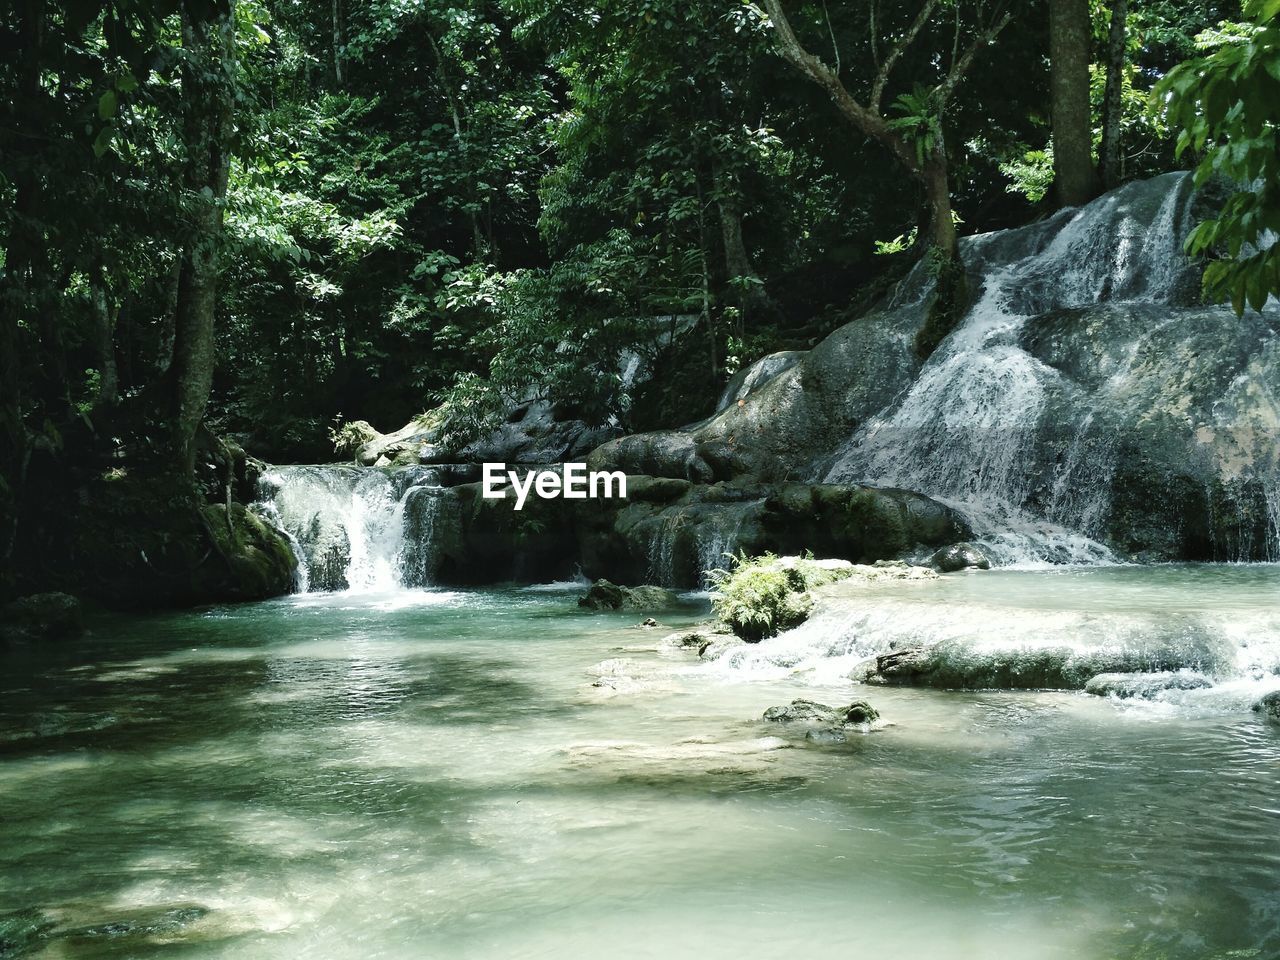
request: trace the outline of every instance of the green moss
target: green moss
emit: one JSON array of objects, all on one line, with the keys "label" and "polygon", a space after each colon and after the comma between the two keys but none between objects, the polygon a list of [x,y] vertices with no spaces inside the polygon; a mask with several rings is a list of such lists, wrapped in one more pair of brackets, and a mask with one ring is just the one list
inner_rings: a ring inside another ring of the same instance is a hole
[{"label": "green moss", "polygon": [[860,557],[865,559],[895,557],[911,546],[902,508],[890,498],[871,490],[860,490],[850,495],[845,509],[852,537],[860,546]]},{"label": "green moss", "polygon": [[732,571],[710,571],[717,584],[713,605],[715,613],[736,635],[749,642],[757,642],[798,625],[807,619],[813,607],[812,589],[848,577],[849,569],[822,564],[810,558],[781,558],[767,553],[755,558],[740,557]]},{"label": "green moss", "polygon": [[929,303],[925,322],[915,337],[914,348],[916,355],[922,360],[927,359],[954,328],[963,315],[968,303],[968,286],[964,266],[958,257],[938,264],[935,291]]}]

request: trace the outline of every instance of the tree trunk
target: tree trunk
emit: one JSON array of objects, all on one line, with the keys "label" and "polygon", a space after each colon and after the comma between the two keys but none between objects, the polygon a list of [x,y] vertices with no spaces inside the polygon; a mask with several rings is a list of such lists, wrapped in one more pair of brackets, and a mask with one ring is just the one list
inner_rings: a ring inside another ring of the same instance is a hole
[{"label": "tree trunk", "polygon": [[1051,107],[1055,184],[1060,206],[1076,206],[1088,202],[1097,194],[1096,172],[1092,157],[1092,124],[1089,93],[1089,68],[1092,36],[1088,0],[1050,0]]},{"label": "tree trunk", "polygon": [[1126,66],[1126,34],[1127,0],[1111,0],[1111,16],[1106,55],[1106,82],[1103,109],[1100,165],[1102,184],[1105,190],[1111,190],[1118,185],[1122,177],[1120,146],[1120,126],[1122,118],[1122,97],[1124,77]]},{"label": "tree trunk", "polygon": [[118,398],[118,379],[115,355],[115,324],[109,301],[103,267],[99,264],[94,268],[90,283],[90,296],[95,329],[95,335],[99,380],[97,403],[101,405],[113,405]]},{"label": "tree trunk", "polygon": [[159,320],[159,328],[156,338],[156,351],[154,359],[154,374],[157,379],[165,377],[172,364],[174,352],[174,345],[179,289],[181,281],[184,256],[179,251],[165,280],[165,291],[164,310]]},{"label": "tree trunk", "polygon": [[24,415],[23,379],[24,361],[30,363],[22,344],[24,319],[30,329],[32,314],[50,306],[39,302],[39,291],[45,287],[37,275],[45,240],[34,225],[41,205],[38,154],[46,138],[37,135],[44,102],[40,80],[46,17],[44,0],[25,0],[18,9],[20,100],[14,104],[14,122],[25,135],[17,138],[21,153],[10,157],[13,203],[9,234],[3,238],[6,260],[0,275],[0,597],[8,594],[13,582],[14,566],[12,562],[25,493],[30,447]]},{"label": "tree trunk", "polygon": [[332,0],[332,55],[335,86],[340,89],[343,84],[342,57],[342,34],[340,0]]},{"label": "tree trunk", "polygon": [[183,4],[183,42],[187,55],[183,70],[183,130],[186,159],[185,182],[191,208],[191,236],[184,251],[175,317],[174,350],[170,373],[173,386],[172,433],[176,467],[188,474],[193,470],[196,450],[195,440],[211,391],[214,366],[214,329],[224,200],[227,188],[233,116],[234,16],[235,0],[216,0],[211,5],[189,0]]},{"label": "tree trunk", "polygon": [[959,259],[958,241],[950,196],[948,166],[945,154],[940,149],[922,171],[921,175],[929,210],[929,240],[941,262]]},{"label": "tree trunk", "polygon": [[922,170],[922,178],[930,213],[929,232],[935,286],[924,323],[914,339],[914,350],[921,359],[927,358],[953,329],[962,317],[968,301],[965,269],[960,255],[949,190],[948,166],[945,154],[940,147]]},{"label": "tree trunk", "polygon": [[722,181],[722,190],[718,205],[725,262],[728,279],[733,282],[745,327],[745,321],[763,319],[776,312],[776,308],[768,294],[762,280],[756,272],[743,238],[742,227],[743,216],[740,199],[736,193],[725,189]]}]

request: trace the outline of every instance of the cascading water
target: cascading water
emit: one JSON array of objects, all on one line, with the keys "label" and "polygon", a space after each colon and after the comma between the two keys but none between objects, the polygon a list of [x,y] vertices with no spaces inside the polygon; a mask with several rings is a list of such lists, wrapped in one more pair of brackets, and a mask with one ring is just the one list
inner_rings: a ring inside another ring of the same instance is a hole
[{"label": "cascading water", "polygon": [[289,535],[299,556],[299,590],[330,590],[382,591],[429,584],[435,572],[433,524],[441,517],[441,489],[432,468],[369,469],[350,466],[291,466],[274,468],[260,479],[258,508]]},{"label": "cascading water", "polygon": [[[866,423],[846,444],[825,477],[828,482],[863,482],[922,491],[954,506],[970,520],[976,534],[1002,563],[1107,562],[1111,551],[1094,540],[1108,509],[1108,482],[1114,466],[1114,451],[1107,442],[1103,412],[1096,403],[1072,395],[1073,386],[1056,370],[1032,355],[1021,342],[1028,320],[1045,313],[1106,302],[1165,303],[1186,289],[1188,265],[1181,251],[1191,193],[1190,179],[1176,174],[1141,185],[1142,190],[1119,191],[1079,211],[1064,213],[1044,227],[1052,236],[1018,255],[1005,250],[1010,235],[997,233],[969,239],[963,254],[971,264],[986,264],[981,292],[954,332],[935,351],[908,392]],[[1048,430],[1067,437],[1068,456],[1051,468],[1048,494],[1036,510],[1029,505],[1043,481],[1042,438]],[[1120,369],[1098,395],[1109,398],[1123,392],[1127,372]]]}]

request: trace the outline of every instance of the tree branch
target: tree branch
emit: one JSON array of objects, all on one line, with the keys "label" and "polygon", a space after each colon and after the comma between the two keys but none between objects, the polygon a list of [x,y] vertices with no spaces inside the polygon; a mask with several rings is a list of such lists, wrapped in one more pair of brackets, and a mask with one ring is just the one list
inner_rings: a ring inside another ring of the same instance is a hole
[{"label": "tree branch", "polygon": [[979,52],[995,40],[998,35],[1012,20],[1012,14],[1006,11],[994,22],[979,34],[973,42],[953,65],[947,76],[935,90],[933,96],[939,112],[943,109]]},{"label": "tree branch", "polygon": [[804,75],[828,91],[839,110],[861,131],[884,146],[914,175],[919,176],[921,172],[914,150],[885,120],[878,111],[872,110],[857,101],[849,92],[837,75],[820,59],[807,51],[796,36],[779,0],[763,0],[764,4],[778,40],[778,52]]},{"label": "tree branch", "polygon": [[939,0],[927,0],[915,19],[904,34],[891,48],[886,55],[874,79],[869,100],[870,109],[879,114],[882,96],[891,71],[896,62],[916,38],[938,5]]}]

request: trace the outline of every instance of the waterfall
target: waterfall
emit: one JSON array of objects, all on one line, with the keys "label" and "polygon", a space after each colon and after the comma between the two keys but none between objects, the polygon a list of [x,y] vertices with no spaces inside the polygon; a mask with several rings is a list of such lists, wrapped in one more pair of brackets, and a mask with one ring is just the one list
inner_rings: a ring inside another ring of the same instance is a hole
[{"label": "waterfall", "polygon": [[[1185,175],[1175,174],[1123,188],[1082,209],[1064,212],[1034,232],[989,234],[964,241],[964,257],[982,274],[981,291],[956,328],[934,352],[907,393],[869,419],[842,448],[825,478],[826,482],[865,483],[920,491],[953,506],[969,519],[977,535],[1001,563],[1106,562],[1109,550],[1089,536],[1098,534],[1108,512],[1108,487],[1116,461],[1097,407],[1059,372],[1032,355],[1021,342],[1027,322],[1045,313],[1106,302],[1168,303],[1186,292],[1191,272],[1180,248],[1187,225],[1192,182]],[[1065,439],[1067,453],[1058,464],[1043,463],[1046,432]]]},{"label": "waterfall", "polygon": [[384,591],[429,584],[438,563],[433,554],[433,524],[440,518],[442,498],[435,471],[428,467],[384,469],[337,466],[280,466],[264,474],[259,483],[257,507],[289,536],[300,559],[296,583],[299,591],[318,590]]}]

